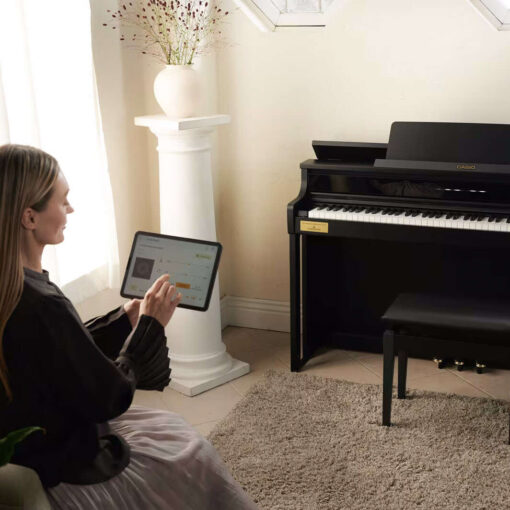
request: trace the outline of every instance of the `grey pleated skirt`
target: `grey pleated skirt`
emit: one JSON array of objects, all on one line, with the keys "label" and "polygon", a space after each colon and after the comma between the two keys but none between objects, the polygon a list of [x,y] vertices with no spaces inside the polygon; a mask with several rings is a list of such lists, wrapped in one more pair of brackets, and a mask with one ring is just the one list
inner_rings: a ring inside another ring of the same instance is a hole
[{"label": "grey pleated skirt", "polygon": [[231,510],[246,509],[250,510],[258,508],[232,476],[212,445],[205,439],[180,416],[171,412],[151,409],[133,405],[126,413],[109,422],[113,431],[122,436],[131,447],[130,464],[117,476],[105,482],[91,485],[78,485],[62,483],[46,491],[53,509],[94,510],[142,510],[149,509],[202,510],[211,509]]}]

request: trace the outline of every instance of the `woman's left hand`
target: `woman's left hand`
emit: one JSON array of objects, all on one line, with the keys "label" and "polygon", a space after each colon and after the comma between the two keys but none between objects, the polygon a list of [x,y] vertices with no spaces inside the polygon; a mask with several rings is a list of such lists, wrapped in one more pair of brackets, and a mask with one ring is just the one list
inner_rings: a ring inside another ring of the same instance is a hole
[{"label": "woman's left hand", "polygon": [[142,299],[132,299],[123,305],[125,311],[130,321],[132,327],[134,328],[138,321],[139,315],[139,310]]}]

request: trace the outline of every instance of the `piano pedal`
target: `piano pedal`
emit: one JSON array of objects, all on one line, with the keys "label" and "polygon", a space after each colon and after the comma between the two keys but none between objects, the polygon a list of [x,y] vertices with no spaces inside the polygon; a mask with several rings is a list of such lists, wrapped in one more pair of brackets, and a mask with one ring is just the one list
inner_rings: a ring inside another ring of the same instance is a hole
[{"label": "piano pedal", "polygon": [[476,372],[479,374],[482,374],[484,369],[486,368],[486,365],[477,361],[475,363],[476,368]]},{"label": "piano pedal", "polygon": [[445,367],[445,361],[443,359],[439,358],[433,358],[434,364],[435,362],[439,370]]},{"label": "piano pedal", "polygon": [[454,364],[457,366],[457,370],[460,371],[462,371],[464,367],[464,361],[460,360],[454,360]]}]

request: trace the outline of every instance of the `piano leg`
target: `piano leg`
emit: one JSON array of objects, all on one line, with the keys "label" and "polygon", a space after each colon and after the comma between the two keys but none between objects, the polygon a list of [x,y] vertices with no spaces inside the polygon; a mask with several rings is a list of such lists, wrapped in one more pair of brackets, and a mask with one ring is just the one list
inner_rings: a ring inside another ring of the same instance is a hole
[{"label": "piano leg", "polygon": [[291,347],[290,352],[291,360],[291,371],[298,371],[301,367],[301,323],[300,310],[301,306],[300,261],[300,236],[295,234],[290,234],[290,300],[291,322],[290,326],[291,332]]},{"label": "piano leg", "polygon": [[405,399],[406,393],[406,387],[407,365],[407,352],[404,351],[399,349],[398,354],[398,399]]},{"label": "piano leg", "polygon": [[391,425],[391,409],[393,384],[394,362],[394,332],[391,330],[385,330],[383,338],[383,406],[382,425],[389,426]]}]

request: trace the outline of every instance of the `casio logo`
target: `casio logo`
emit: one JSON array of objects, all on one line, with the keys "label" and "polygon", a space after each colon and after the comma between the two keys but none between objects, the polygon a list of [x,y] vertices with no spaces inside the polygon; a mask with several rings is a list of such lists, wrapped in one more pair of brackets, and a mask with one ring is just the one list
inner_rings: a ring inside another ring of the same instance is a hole
[{"label": "casio logo", "polygon": [[471,170],[476,169],[476,165],[469,165],[461,164],[457,164],[457,169],[462,169]]}]

